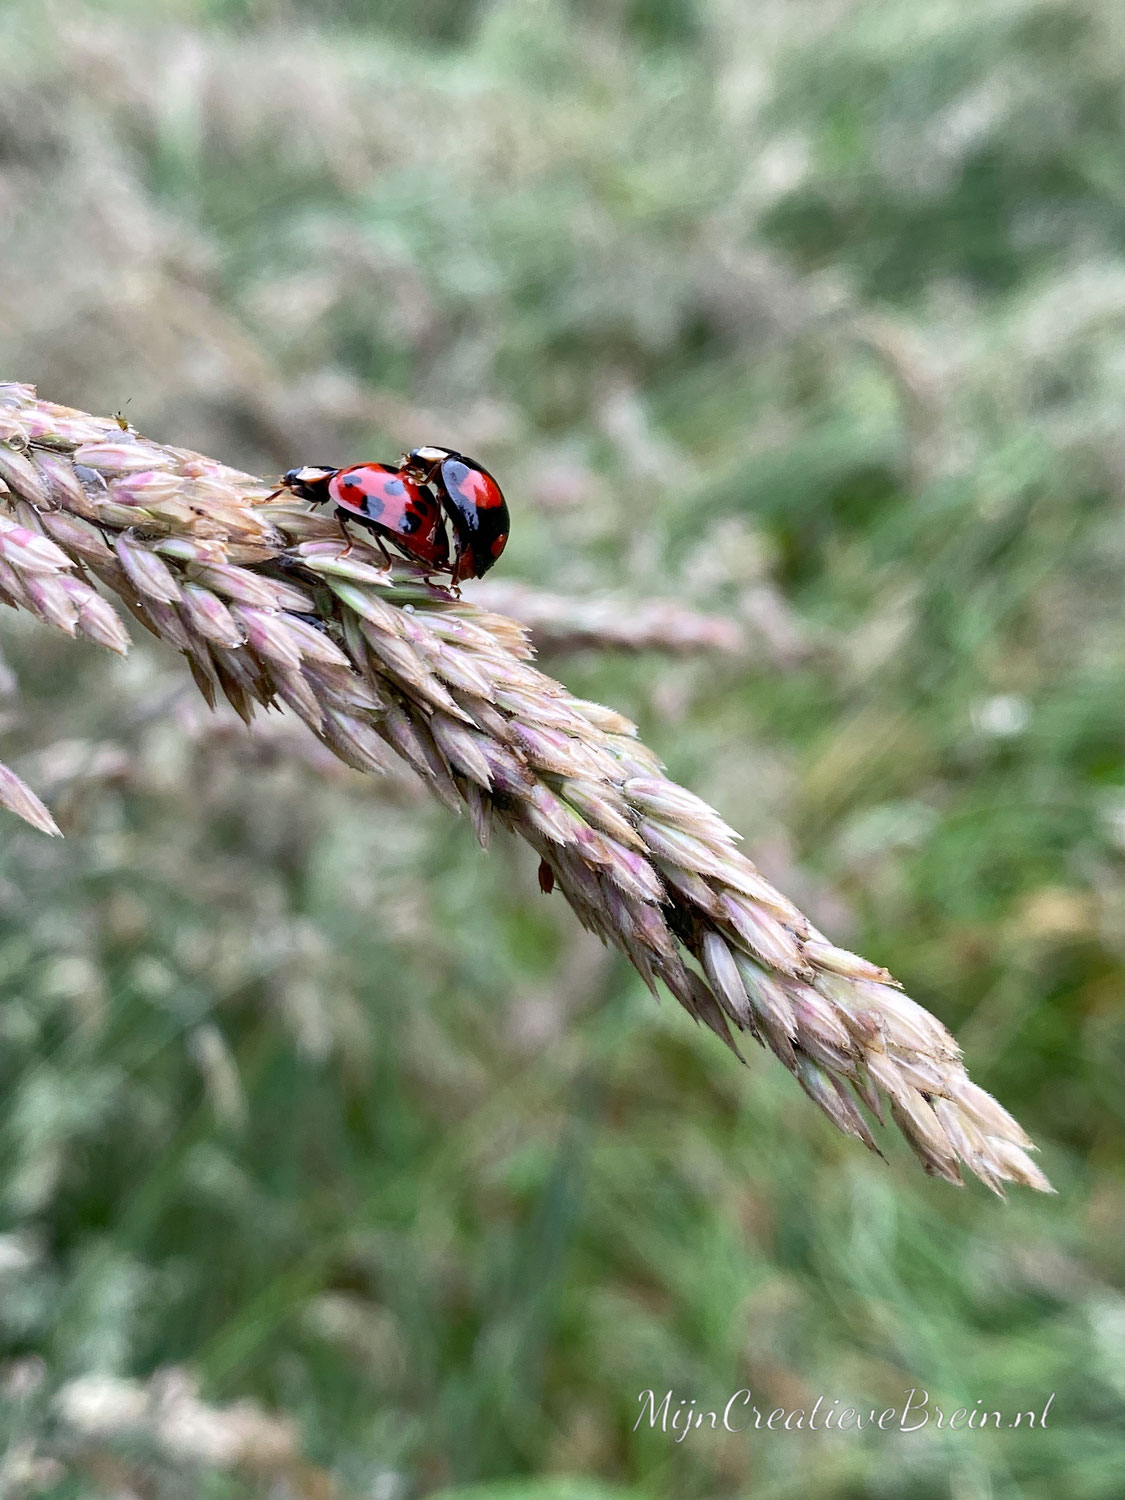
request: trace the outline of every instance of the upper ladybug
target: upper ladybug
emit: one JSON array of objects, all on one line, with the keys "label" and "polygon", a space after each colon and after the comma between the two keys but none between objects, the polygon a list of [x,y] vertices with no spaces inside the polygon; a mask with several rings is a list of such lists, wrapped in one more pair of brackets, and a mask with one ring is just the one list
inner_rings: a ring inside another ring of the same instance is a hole
[{"label": "upper ladybug", "polygon": [[353,520],[373,532],[380,547],[385,539],[408,557],[435,571],[449,568],[449,549],[442,511],[431,489],[418,485],[409,475],[385,465],[371,462],[339,469],[322,466],[306,466],[289,470],[282,480],[282,487],[315,504],[334,502],[340,519]]}]

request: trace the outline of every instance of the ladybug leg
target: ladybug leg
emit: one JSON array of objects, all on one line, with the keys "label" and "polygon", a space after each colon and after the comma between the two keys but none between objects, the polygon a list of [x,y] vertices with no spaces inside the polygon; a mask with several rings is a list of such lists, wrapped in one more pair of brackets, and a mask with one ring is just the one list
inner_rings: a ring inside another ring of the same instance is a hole
[{"label": "ladybug leg", "polygon": [[347,545],[340,557],[345,557],[349,555],[354,546],[354,538],[348,530],[343,514],[338,510],[336,514],[337,523],[342,536]]}]

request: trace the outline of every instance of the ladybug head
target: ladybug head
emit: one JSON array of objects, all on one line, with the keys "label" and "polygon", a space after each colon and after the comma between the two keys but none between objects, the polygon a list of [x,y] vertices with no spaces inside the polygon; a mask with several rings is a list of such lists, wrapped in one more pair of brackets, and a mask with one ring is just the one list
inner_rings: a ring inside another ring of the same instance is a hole
[{"label": "ladybug head", "polygon": [[303,466],[288,470],[281,481],[282,488],[287,489],[299,498],[318,504],[328,500],[328,483],[338,470],[327,466]]},{"label": "ladybug head", "polygon": [[446,460],[457,456],[453,450],[435,446],[419,446],[403,456],[401,468],[427,482]]},{"label": "ladybug head", "polygon": [[407,456],[408,460],[428,464],[439,463],[450,457],[455,456],[454,451],[443,447],[431,446],[424,446],[412,449]]}]

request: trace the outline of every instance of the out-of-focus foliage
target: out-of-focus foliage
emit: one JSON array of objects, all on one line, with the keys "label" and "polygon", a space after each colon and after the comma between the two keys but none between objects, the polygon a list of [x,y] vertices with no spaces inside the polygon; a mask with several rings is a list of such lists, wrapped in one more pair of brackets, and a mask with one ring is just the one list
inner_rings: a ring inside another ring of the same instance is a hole
[{"label": "out-of-focus foliage", "polygon": [[[0,868],[0,1276],[5,1494],[515,1500],[767,1496],[1108,1500],[1125,1492],[1125,1019],[1125,509],[1125,17],[1112,0],[879,0],[847,6],[710,0],[105,3],[0,9],[0,365],[54,399],[127,414],[139,428],[266,472],[444,441],[478,455],[505,480],[516,523],[503,571],[557,591],[679,602],[744,618],[764,641],[747,659],[677,661],[586,652],[550,662],[573,688],[634,714],[676,775],[716,802],[767,872],[834,938],[887,965],[962,1038],[972,1070],[1042,1142],[1058,1200],[930,1184],[892,1141],[888,1167],[837,1136],[768,1057],[742,1068],[538,893],[533,863],[501,839],[490,854],[404,781],[375,786],[330,766],[289,730],[251,736],[198,707],[176,659],[141,641],[126,665],[4,618],[3,755],[49,801],[68,837],[52,843],[6,818]],[[670,1434],[634,1429],[644,1388],[719,1406],[742,1385],[765,1410],[833,1402],[882,1410],[919,1386],[945,1407],[1039,1408],[1056,1392],[1046,1431]],[[168,1367],[190,1368],[213,1415],[254,1400],[300,1445],[212,1446],[166,1419]]]}]

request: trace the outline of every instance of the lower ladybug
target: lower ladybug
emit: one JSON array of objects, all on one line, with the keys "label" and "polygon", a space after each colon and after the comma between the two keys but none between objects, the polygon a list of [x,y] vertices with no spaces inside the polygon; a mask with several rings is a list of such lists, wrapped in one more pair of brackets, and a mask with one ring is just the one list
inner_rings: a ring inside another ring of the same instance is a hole
[{"label": "lower ladybug", "polygon": [[441,447],[418,447],[403,458],[401,472],[434,489],[453,529],[453,555],[451,571],[454,582],[470,577],[482,577],[495,563],[505,547],[510,531],[509,512],[499,485],[483,466],[462,454]]},{"label": "lower ladybug", "polygon": [[334,502],[341,520],[352,520],[374,533],[381,547],[384,539],[408,557],[435,571],[449,569],[449,545],[442,510],[431,490],[417,482],[410,474],[375,462],[337,469],[317,465],[290,469],[281,480],[282,488],[315,504]]}]

